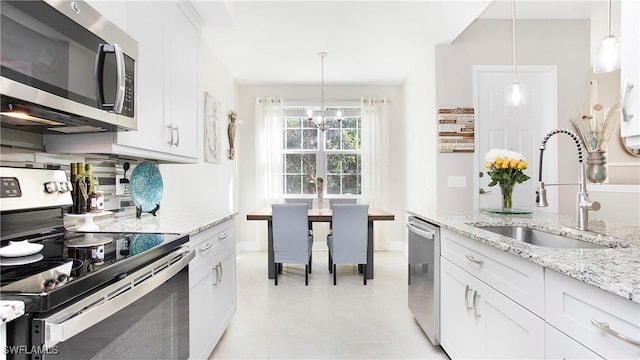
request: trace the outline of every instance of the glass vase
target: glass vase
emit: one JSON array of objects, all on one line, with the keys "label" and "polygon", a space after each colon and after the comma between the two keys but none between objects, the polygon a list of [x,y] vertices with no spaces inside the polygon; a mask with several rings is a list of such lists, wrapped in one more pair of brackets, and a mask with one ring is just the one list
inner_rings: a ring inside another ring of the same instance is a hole
[{"label": "glass vase", "polygon": [[512,198],[513,188],[515,184],[514,182],[513,182],[504,181],[499,183],[501,191],[502,197],[502,208],[505,209],[511,209],[512,207]]},{"label": "glass vase", "polygon": [[591,151],[593,152],[588,152],[587,157],[586,175],[588,180],[592,183],[602,183],[606,180],[607,176],[606,161],[606,151]]}]

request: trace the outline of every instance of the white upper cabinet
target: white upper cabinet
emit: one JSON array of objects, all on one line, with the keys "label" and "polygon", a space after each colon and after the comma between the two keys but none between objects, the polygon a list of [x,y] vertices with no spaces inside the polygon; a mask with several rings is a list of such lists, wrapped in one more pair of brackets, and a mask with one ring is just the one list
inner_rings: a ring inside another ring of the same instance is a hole
[{"label": "white upper cabinet", "polygon": [[201,143],[198,116],[198,59],[199,27],[198,16],[187,1],[154,2],[150,1],[136,1],[120,2],[91,2],[108,18],[124,29],[131,36],[138,41],[138,58],[136,62],[136,111],[138,131],[103,134],[47,135],[46,148],[48,152],[89,153],[104,153],[147,158],[170,162],[197,163],[200,155]]},{"label": "white upper cabinet", "polygon": [[621,5],[621,91],[622,106],[621,131],[621,136],[626,137],[626,144],[628,148],[640,149],[640,34],[640,2],[632,0],[622,0]]}]

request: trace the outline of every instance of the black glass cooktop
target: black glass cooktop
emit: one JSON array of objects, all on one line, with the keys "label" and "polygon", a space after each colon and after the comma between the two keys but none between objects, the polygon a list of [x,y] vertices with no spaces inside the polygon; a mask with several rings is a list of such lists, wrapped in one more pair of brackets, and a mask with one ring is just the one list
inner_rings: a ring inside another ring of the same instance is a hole
[{"label": "black glass cooktop", "polygon": [[[29,242],[42,244],[43,248],[38,253],[20,257],[0,257],[0,298],[7,298],[7,295],[31,295],[39,298],[53,294],[59,294],[59,301],[63,302],[106,283],[114,281],[150,261],[165,254],[188,240],[188,236],[176,234],[146,233],[80,233],[68,232],[63,234],[53,235]],[[9,241],[3,241],[1,245],[6,246]]]}]

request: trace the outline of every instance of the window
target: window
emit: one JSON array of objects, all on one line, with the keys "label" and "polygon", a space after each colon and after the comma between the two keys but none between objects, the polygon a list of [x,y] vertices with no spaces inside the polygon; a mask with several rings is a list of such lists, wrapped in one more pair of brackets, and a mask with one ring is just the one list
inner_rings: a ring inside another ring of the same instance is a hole
[{"label": "window", "polygon": [[332,128],[322,132],[310,121],[306,117],[305,109],[301,107],[289,107],[285,106],[283,122],[284,140],[283,148],[284,164],[283,175],[284,195],[297,195],[316,194],[315,181],[316,177],[322,177],[325,181],[325,192],[329,195],[361,195],[361,122],[360,107],[339,107],[343,114],[343,119]]}]

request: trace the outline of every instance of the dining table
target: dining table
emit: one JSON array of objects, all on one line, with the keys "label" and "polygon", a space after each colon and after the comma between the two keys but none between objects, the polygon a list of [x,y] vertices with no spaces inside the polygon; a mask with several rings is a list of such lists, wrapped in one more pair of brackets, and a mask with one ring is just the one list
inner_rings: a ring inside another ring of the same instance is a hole
[{"label": "dining table", "polygon": [[[373,242],[374,236],[374,221],[392,221],[396,219],[393,214],[381,209],[375,208],[368,208],[368,229],[367,252],[367,258],[366,275],[367,279],[374,279],[374,246]],[[263,207],[255,210],[247,214],[246,219],[250,221],[267,221],[268,227],[268,279],[274,279],[276,269],[274,261],[272,211],[271,207]],[[319,208],[310,208],[308,211],[308,222],[332,222],[332,210],[329,208],[317,209]]]}]

